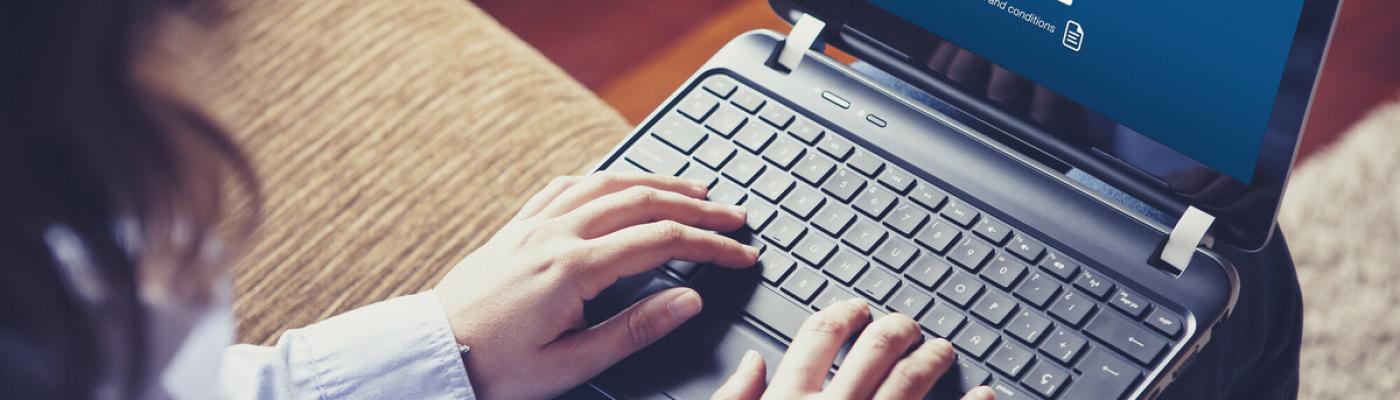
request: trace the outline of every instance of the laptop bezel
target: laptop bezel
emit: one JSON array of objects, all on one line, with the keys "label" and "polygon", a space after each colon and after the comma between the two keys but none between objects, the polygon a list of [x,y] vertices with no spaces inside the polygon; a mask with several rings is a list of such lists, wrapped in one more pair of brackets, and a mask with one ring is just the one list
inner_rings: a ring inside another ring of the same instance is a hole
[{"label": "laptop bezel", "polygon": [[[1035,156],[1052,159],[1085,171],[1167,213],[1179,215],[1189,206],[1195,206],[1214,214],[1218,220],[1214,234],[1219,241],[1247,251],[1257,250],[1266,245],[1274,232],[1275,218],[1297,150],[1298,144],[1332,33],[1341,0],[1305,0],[1288,59],[1288,67],[1281,82],[1252,181],[1247,185],[1219,173],[1206,180],[1213,183],[1186,191],[1170,185],[1171,177],[1151,175],[1149,166],[1134,165],[1101,148],[1074,145],[1035,123],[1019,117],[974,94],[967,93],[938,73],[922,66],[920,55],[928,54],[932,49],[920,48],[920,43],[937,43],[942,39],[880,8],[867,0],[769,0],[777,14],[791,22],[806,12],[824,20],[829,27],[823,39],[836,47],[872,64],[941,99],[1000,132],[989,135],[995,138],[1017,142],[1018,147],[1044,153]],[[1147,144],[1163,147],[1145,136],[1135,138]],[[1181,160],[1196,162],[1188,157],[1172,151]],[[1200,172],[1214,172],[1201,165]]]}]

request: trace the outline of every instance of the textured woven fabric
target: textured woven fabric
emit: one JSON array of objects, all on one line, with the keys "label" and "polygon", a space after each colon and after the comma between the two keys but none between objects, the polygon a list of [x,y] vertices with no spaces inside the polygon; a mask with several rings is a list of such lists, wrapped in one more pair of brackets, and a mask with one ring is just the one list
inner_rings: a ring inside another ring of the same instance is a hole
[{"label": "textured woven fabric", "polygon": [[464,1],[239,0],[229,2],[213,34],[230,45],[219,60],[220,82],[204,106],[230,130],[252,158],[266,192],[265,219],[234,271],[239,342],[271,343],[282,330],[306,325],[359,306],[430,287],[453,265],[497,230],[522,203],[553,176],[580,172],[598,162],[630,129],[617,113],[473,5]]}]

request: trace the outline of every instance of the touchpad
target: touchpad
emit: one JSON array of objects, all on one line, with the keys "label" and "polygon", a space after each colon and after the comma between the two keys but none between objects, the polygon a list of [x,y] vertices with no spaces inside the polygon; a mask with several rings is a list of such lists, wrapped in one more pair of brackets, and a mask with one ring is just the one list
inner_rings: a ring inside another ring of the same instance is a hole
[{"label": "touchpad", "polygon": [[726,310],[722,300],[706,298],[706,310],[665,338],[613,367],[593,381],[614,396],[627,399],[656,398],[661,394],[677,399],[709,399],[736,369],[746,351],[754,349],[764,356],[770,377],[775,370],[784,351],[783,345]]}]

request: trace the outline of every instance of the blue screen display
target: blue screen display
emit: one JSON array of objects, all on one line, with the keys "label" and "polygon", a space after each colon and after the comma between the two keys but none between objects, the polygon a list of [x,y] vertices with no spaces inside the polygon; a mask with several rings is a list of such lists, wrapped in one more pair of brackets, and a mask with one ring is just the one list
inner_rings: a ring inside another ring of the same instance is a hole
[{"label": "blue screen display", "polygon": [[1169,0],[871,0],[874,4],[1036,82],[1247,185],[1251,181],[1303,5],[1303,0],[1237,0],[1233,1]]}]

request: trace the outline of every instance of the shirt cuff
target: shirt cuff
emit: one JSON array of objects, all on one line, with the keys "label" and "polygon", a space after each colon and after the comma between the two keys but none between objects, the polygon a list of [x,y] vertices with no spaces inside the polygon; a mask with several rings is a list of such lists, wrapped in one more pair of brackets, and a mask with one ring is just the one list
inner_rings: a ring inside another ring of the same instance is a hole
[{"label": "shirt cuff", "polygon": [[306,364],[314,373],[315,384],[324,398],[370,397],[476,399],[468,378],[464,363],[445,313],[436,295],[429,291],[388,300],[345,313],[297,331],[293,339],[309,350]]}]

